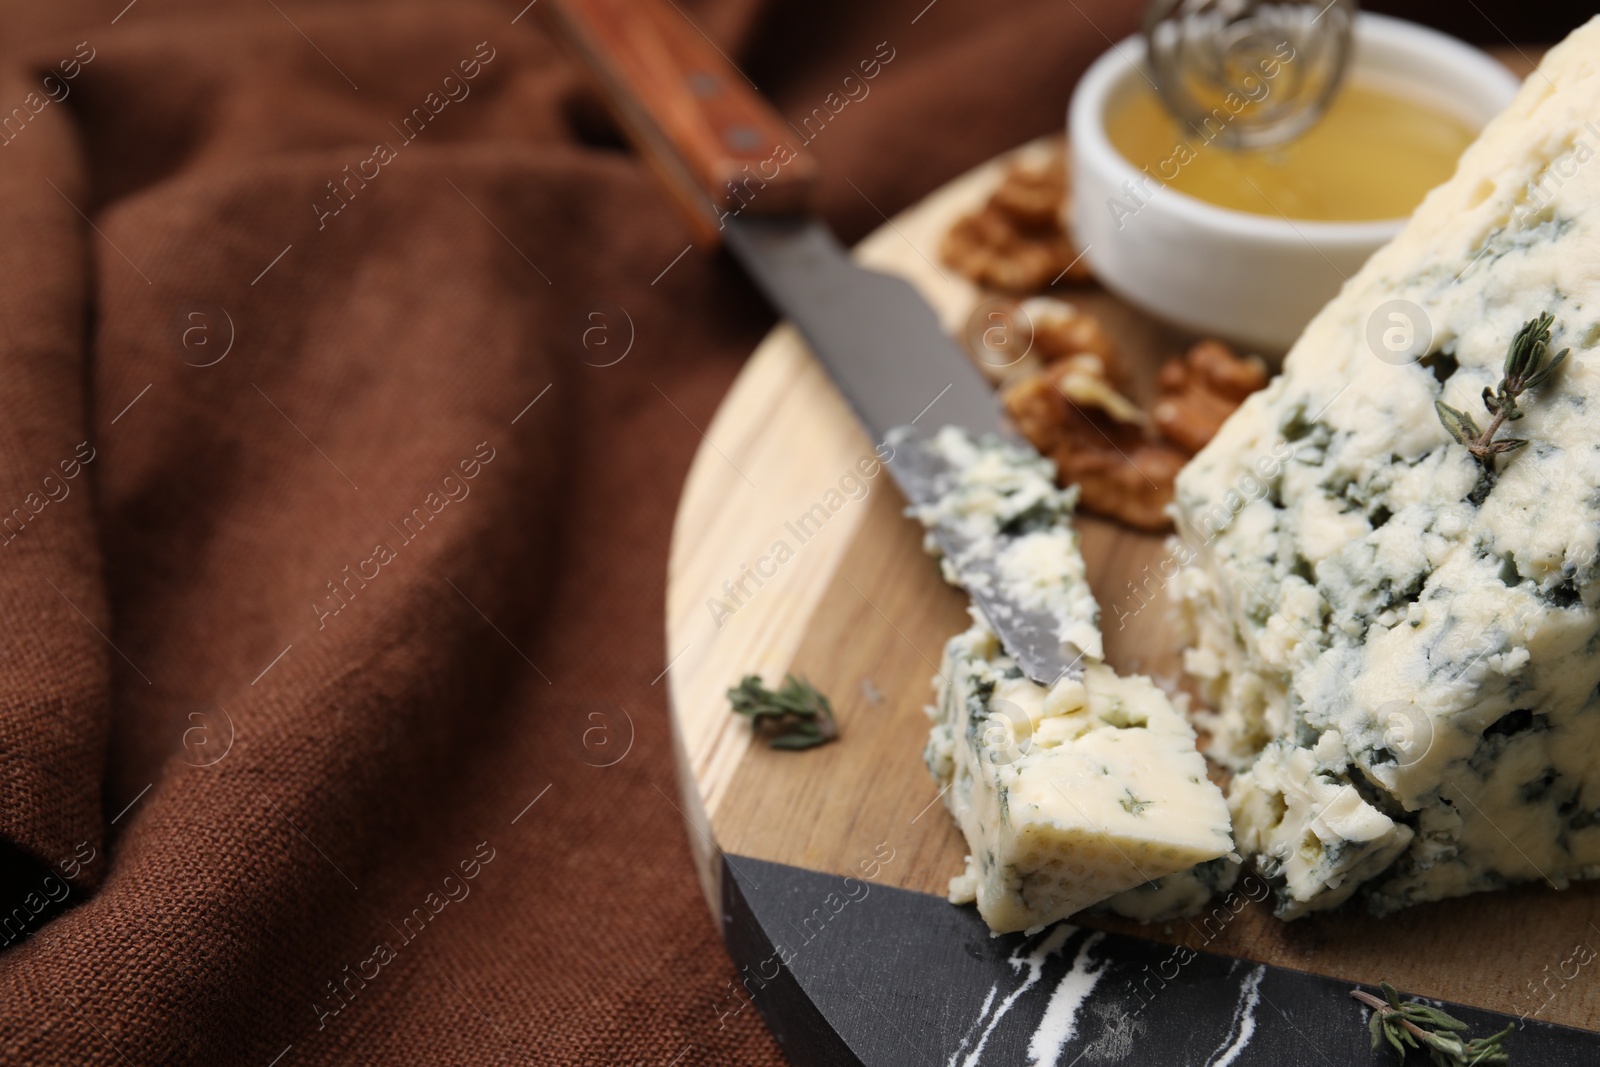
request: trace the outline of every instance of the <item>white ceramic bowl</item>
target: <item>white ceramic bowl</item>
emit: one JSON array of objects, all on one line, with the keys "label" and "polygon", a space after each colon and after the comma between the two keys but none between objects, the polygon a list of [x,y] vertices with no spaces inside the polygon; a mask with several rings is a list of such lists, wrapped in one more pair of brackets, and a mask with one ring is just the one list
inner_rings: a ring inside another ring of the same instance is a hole
[{"label": "white ceramic bowl", "polygon": [[[1342,223],[1286,220],[1217,207],[1149,180],[1113,148],[1103,127],[1106,114],[1143,81],[1144,43],[1131,37],[1101,56],[1085,74],[1074,93],[1068,115],[1073,190],[1068,221],[1096,277],[1118,295],[1166,321],[1194,332],[1225,338],[1268,356],[1284,353],[1315,314],[1372,253],[1398,233],[1405,219]],[[1520,82],[1493,58],[1451,37],[1402,20],[1362,13],[1355,24],[1355,49],[1349,78],[1405,95],[1458,117],[1476,131],[1507,105]],[[1127,182],[1150,190],[1132,215],[1111,209],[1114,200],[1130,206]]]}]

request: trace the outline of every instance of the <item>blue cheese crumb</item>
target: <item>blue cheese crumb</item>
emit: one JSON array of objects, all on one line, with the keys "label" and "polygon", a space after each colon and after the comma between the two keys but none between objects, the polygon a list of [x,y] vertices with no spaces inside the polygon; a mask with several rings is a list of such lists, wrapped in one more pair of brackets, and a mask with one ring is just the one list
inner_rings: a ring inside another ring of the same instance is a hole
[{"label": "blue cheese crumb", "polygon": [[[946,580],[963,588],[989,591],[1024,608],[1044,612],[1057,622],[1057,638],[1095,659],[1103,655],[1098,623],[1099,609],[1088,586],[1076,533],[1069,523],[1077,497],[1076,489],[1060,489],[1055,485],[1053,464],[1035,452],[992,437],[977,439],[959,428],[945,427],[924,445],[949,468],[949,483],[937,501],[910,510],[927,527],[941,526],[953,530],[967,547],[960,557],[941,557],[941,571]],[[925,542],[931,554],[941,554],[930,532]],[[989,589],[997,580],[1003,588]]]}]

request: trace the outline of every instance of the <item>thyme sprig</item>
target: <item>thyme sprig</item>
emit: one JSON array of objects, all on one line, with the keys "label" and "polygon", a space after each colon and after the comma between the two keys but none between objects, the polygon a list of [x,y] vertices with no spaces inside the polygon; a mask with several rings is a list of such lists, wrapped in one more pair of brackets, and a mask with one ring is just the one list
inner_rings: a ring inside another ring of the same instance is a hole
[{"label": "thyme sprig", "polygon": [[756,733],[766,736],[771,748],[797,750],[811,748],[835,739],[839,734],[828,698],[805,680],[788,673],[782,686],[776,690],[765,688],[759,676],[753,674],[744,677],[738,685],[728,690],[727,695],[734,712],[749,718]]},{"label": "thyme sprig", "polygon": [[1554,320],[1552,315],[1547,312],[1524,323],[1509,346],[1504,365],[1504,376],[1496,388],[1485,388],[1482,395],[1485,406],[1492,417],[1487,427],[1481,431],[1470,414],[1436,399],[1435,406],[1440,421],[1455,440],[1466,447],[1485,466],[1492,465],[1495,456],[1519,449],[1529,443],[1525,438],[1495,438],[1504,422],[1521,420],[1525,414],[1517,399],[1526,391],[1545,383],[1564,360],[1571,349],[1564,349],[1548,362],[1544,362]]},{"label": "thyme sprig", "polygon": [[1505,1043],[1515,1030],[1517,1024],[1511,1022],[1504,1030],[1485,1038],[1467,1039],[1464,1034],[1467,1024],[1433,1006],[1414,1000],[1403,1004],[1396,989],[1390,983],[1382,982],[1380,987],[1384,995],[1382,999],[1362,989],[1351,989],[1350,996],[1372,1009],[1369,1025],[1374,1051],[1386,1040],[1405,1060],[1408,1048],[1426,1047],[1433,1063],[1441,1067],[1505,1067],[1510,1063]]}]

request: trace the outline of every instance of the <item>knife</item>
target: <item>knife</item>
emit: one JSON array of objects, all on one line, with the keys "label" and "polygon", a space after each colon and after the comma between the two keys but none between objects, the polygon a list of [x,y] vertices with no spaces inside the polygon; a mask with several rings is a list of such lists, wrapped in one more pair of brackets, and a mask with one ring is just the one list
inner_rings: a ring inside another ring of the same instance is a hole
[{"label": "knife", "polygon": [[[993,391],[955,342],[943,332],[933,311],[905,280],[859,267],[824,223],[806,211],[818,177],[815,162],[791,148],[791,129],[681,9],[651,0],[545,0],[540,8],[598,85],[608,106],[692,224],[703,246],[724,243],[776,308],[793,321],[873,439],[892,442],[891,474],[909,501],[925,514],[934,511],[956,474],[928,443],[942,426],[956,426],[978,436],[996,434],[1025,449],[1002,417]],[[1061,636],[1073,622],[1043,607],[1010,599],[996,564],[1008,535],[978,543],[953,522],[934,522],[929,530],[947,559],[960,561],[962,583],[1026,675],[1044,686],[1082,673],[1082,652]]]}]

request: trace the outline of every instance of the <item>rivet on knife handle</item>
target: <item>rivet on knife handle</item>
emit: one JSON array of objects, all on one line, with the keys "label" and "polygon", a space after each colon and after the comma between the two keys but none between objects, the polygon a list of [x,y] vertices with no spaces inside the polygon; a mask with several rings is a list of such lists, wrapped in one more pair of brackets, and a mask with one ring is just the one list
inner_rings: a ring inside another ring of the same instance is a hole
[{"label": "rivet on knife handle", "polygon": [[797,154],[788,125],[751,87],[745,78],[681,12],[656,0],[543,0],[539,7],[595,79],[608,105],[691,221],[702,244],[717,244],[726,214],[794,214],[805,210],[817,175],[812,159]]}]

